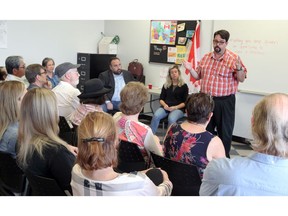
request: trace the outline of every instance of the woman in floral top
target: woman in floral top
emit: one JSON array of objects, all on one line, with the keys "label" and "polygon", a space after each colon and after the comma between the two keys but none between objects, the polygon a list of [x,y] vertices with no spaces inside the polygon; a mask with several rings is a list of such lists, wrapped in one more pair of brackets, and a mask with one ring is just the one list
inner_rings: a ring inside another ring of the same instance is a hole
[{"label": "woman in floral top", "polygon": [[204,170],[209,162],[210,161],[215,158],[225,157],[225,152],[223,144],[219,137],[212,134],[205,129],[210,120],[213,114],[212,111],[214,107],[214,102],[209,96],[204,93],[196,93],[191,95],[187,98],[186,103],[187,120],[181,124],[174,123],[168,130],[166,136],[164,140],[164,156],[173,160],[189,164],[196,165],[199,171],[200,176],[202,179]]}]

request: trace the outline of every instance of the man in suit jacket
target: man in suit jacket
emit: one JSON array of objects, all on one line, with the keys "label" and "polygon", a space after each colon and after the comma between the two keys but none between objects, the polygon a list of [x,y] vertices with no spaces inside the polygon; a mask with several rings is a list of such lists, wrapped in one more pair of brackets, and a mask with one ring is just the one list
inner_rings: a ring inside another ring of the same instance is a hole
[{"label": "man in suit jacket", "polygon": [[107,97],[105,102],[102,106],[103,111],[107,112],[107,110],[119,110],[120,98],[120,93],[123,88],[128,82],[132,81],[136,81],[133,76],[130,72],[126,70],[122,70],[120,59],[117,57],[112,57],[109,62],[109,64],[110,70],[100,73],[98,78],[101,79],[106,87],[111,87],[112,89],[108,94],[107,92]]}]

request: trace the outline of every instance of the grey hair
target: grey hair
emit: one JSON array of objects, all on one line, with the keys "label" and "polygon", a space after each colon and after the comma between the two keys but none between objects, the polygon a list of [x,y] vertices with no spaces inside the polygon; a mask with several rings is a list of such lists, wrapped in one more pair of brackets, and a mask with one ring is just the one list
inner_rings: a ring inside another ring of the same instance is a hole
[{"label": "grey hair", "polygon": [[20,66],[21,59],[23,62],[23,57],[21,56],[9,56],[8,58],[7,56],[5,63],[6,69],[8,74],[13,74],[13,69],[15,68],[19,68]]},{"label": "grey hair", "polygon": [[254,142],[252,144],[254,150],[263,153],[271,155],[283,157],[288,158],[288,99],[288,95],[283,93],[275,93],[264,97],[255,107],[253,111],[252,126],[252,133],[254,138]]}]

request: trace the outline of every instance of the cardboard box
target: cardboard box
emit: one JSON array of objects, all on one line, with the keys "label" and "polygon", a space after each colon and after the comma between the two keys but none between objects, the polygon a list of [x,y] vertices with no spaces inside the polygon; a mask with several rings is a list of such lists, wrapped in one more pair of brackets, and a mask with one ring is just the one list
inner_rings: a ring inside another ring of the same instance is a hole
[{"label": "cardboard box", "polygon": [[101,54],[117,54],[117,50],[118,46],[117,44],[112,43],[112,41],[114,37],[103,37],[100,41],[98,45],[98,53]]}]

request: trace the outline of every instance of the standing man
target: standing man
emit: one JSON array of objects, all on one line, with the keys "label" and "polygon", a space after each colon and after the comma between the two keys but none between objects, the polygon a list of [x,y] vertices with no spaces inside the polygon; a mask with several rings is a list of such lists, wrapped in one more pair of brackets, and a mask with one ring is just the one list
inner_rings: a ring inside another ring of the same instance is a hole
[{"label": "standing man", "polygon": [[12,80],[16,80],[24,83],[26,87],[26,89],[29,85],[29,83],[25,77],[25,68],[26,68],[24,60],[22,56],[8,56],[5,61],[5,65],[8,75],[6,79],[6,81]]},{"label": "standing man", "polygon": [[102,106],[103,111],[107,112],[107,110],[119,110],[120,98],[120,93],[123,88],[127,83],[131,81],[135,81],[134,77],[133,76],[129,71],[123,70],[122,69],[121,63],[119,58],[117,57],[112,57],[109,62],[109,64],[110,70],[108,70],[99,74],[99,79],[101,79],[104,84],[104,86],[109,87],[113,88],[112,89],[108,94],[107,92],[107,97],[105,102]]},{"label": "standing man", "polygon": [[[215,103],[215,107],[213,111],[213,115],[210,122],[207,127],[207,130],[218,135],[221,139],[224,145],[226,157],[230,158],[229,151],[230,153],[233,132],[235,119],[235,95],[237,91],[239,82],[244,82],[247,72],[245,67],[239,56],[226,48],[230,35],[228,31],[224,30],[219,30],[214,33],[213,45],[214,51],[205,55],[200,61],[198,66],[195,72],[192,68],[192,64],[184,60],[184,67],[189,70],[194,78],[198,80],[201,79],[201,91],[212,96]],[[215,130],[216,127],[217,133]]]}]

